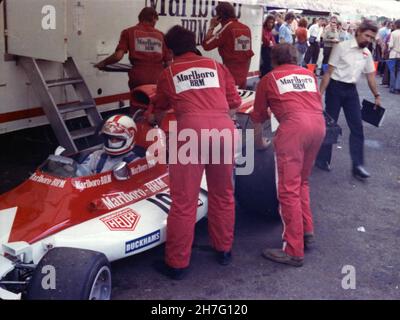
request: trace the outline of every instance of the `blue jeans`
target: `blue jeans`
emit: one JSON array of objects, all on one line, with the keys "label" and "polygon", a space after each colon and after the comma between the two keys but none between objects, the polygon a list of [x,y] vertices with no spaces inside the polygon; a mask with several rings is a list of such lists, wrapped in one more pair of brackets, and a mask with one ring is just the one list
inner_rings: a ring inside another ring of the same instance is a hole
[{"label": "blue jeans", "polygon": [[[363,165],[364,161],[364,138],[360,104],[357,89],[355,84],[351,84],[345,83],[331,79],[326,91],[325,100],[326,108],[326,112],[337,122],[342,107],[343,109],[347,123],[350,129],[350,136],[349,140],[350,148],[350,153],[353,164],[353,166]],[[318,161],[330,163],[332,155],[332,145],[323,145],[320,150],[317,159]]]},{"label": "blue jeans", "polygon": [[400,59],[398,58],[396,59],[390,59],[386,61],[389,70],[390,76],[390,91],[393,92],[396,90],[400,90]]}]

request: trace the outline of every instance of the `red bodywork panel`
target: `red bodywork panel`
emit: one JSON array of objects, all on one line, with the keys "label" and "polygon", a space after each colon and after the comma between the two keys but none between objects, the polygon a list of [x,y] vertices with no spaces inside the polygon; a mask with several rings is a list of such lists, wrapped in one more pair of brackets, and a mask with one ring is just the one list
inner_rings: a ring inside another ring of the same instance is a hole
[{"label": "red bodywork panel", "polygon": [[[125,181],[118,181],[113,177],[112,172],[108,172],[87,177],[71,178],[61,178],[46,174],[38,170],[25,182],[13,190],[0,196],[0,210],[17,207],[17,211],[8,242],[23,241],[32,243],[72,226],[79,224],[124,206],[140,201],[166,189],[168,185],[167,165],[156,164],[155,166],[135,174],[129,179]],[[128,196],[122,195],[124,202],[120,205],[116,204],[113,208],[107,207],[105,199],[108,194],[111,198],[120,197],[122,193]],[[147,166],[147,160],[144,158],[127,165],[134,172],[139,171]],[[154,191],[154,188],[147,188],[146,183],[156,180],[156,186],[159,190]],[[157,184],[157,180],[162,182]]]}]

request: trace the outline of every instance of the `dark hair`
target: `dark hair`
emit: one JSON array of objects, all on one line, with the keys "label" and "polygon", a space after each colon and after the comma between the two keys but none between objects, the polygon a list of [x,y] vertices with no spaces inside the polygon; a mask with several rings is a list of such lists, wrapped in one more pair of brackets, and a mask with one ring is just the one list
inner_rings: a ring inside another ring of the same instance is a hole
[{"label": "dark hair", "polygon": [[378,31],[378,27],[376,23],[370,20],[366,19],[364,19],[359,26],[357,30],[357,35],[359,32],[362,33],[369,30],[375,33]]},{"label": "dark hair", "polygon": [[295,18],[295,14],[294,16],[293,12],[288,12],[285,16],[284,20],[287,22],[288,21]]},{"label": "dark hair", "polygon": [[400,19],[398,19],[394,22],[395,28],[396,29],[400,29]]},{"label": "dark hair", "polygon": [[269,21],[271,21],[275,22],[275,17],[272,15],[268,15],[265,20],[263,24],[263,28],[266,28]]},{"label": "dark hair", "polygon": [[170,29],[165,36],[165,41],[168,48],[171,49],[175,56],[178,56],[188,52],[192,52],[197,53],[195,33],[186,29],[179,25],[175,25]]},{"label": "dark hair", "polygon": [[158,14],[156,10],[154,8],[150,7],[146,7],[142,9],[138,16],[139,22],[153,22],[153,21],[158,19]]},{"label": "dark hair", "polygon": [[282,44],[279,44],[273,47],[271,53],[271,59],[273,63],[274,64],[278,65],[289,64],[297,64],[297,50],[293,45],[286,43]]},{"label": "dark hair", "polygon": [[298,24],[299,27],[302,27],[307,28],[308,22],[309,21],[305,18],[301,18]]},{"label": "dark hair", "polygon": [[227,20],[231,18],[236,18],[235,10],[231,3],[225,2],[220,2],[216,7],[215,9],[218,16],[223,20]]}]

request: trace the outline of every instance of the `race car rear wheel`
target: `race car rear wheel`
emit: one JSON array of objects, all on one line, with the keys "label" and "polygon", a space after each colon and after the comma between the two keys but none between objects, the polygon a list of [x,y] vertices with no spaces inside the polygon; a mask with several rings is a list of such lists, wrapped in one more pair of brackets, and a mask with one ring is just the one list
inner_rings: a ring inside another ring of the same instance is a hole
[{"label": "race car rear wheel", "polygon": [[74,248],[58,247],[52,249],[42,258],[34,272],[28,286],[26,294],[26,298],[32,300],[109,300],[111,295],[111,270],[109,261],[104,254],[99,252]]}]

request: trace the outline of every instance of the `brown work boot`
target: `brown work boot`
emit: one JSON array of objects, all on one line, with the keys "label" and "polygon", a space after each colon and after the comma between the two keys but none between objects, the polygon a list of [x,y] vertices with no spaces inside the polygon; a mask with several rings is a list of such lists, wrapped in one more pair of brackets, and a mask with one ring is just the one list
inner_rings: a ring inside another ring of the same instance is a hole
[{"label": "brown work boot", "polygon": [[264,250],[263,250],[262,254],[264,258],[271,260],[278,263],[286,264],[297,267],[301,267],[303,264],[303,258],[295,257],[289,255],[282,250],[280,249],[276,249],[268,248]]},{"label": "brown work boot", "polygon": [[304,248],[306,249],[311,249],[315,242],[315,238],[313,233],[304,233]]}]

